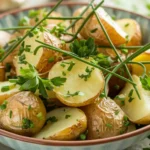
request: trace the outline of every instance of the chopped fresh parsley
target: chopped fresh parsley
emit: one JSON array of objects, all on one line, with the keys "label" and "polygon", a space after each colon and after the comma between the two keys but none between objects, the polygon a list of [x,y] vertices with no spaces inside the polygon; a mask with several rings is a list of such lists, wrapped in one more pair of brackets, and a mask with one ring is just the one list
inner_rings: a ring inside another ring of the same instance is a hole
[{"label": "chopped fresh parsley", "polygon": [[54,116],[50,117],[46,120],[46,123],[50,122],[49,121],[53,123],[58,121],[58,119]]},{"label": "chopped fresh parsley", "polygon": [[129,100],[127,101],[131,102],[135,99],[132,97],[134,90],[132,88],[128,95]]},{"label": "chopped fresh parsley", "polygon": [[82,133],[81,135],[80,133],[79,139],[82,140],[86,140],[87,136],[86,134]]},{"label": "chopped fresh parsley", "polygon": [[96,46],[93,38],[89,38],[86,40],[79,40],[81,41],[77,40],[74,40],[70,45],[71,52],[72,52],[79,56],[80,57],[88,57],[96,55],[98,53],[97,50],[97,46]]},{"label": "chopped fresh parsley", "polygon": [[62,61],[61,66],[64,67],[67,65],[69,65],[67,69],[69,71],[71,71],[75,64],[75,63],[71,61],[72,62],[63,62]]},{"label": "chopped fresh parsley", "polygon": [[5,100],[0,106],[1,111],[2,110],[5,110],[7,107],[8,102]]},{"label": "chopped fresh parsley", "polygon": [[22,18],[21,19],[19,22],[19,26],[29,26],[30,23],[28,22],[30,21],[28,17],[26,16],[25,16]]},{"label": "chopped fresh parsley", "polygon": [[127,27],[131,24],[127,23],[126,22],[125,27]]},{"label": "chopped fresh parsley", "polygon": [[0,48],[0,60],[2,58],[5,52],[6,51],[2,48]]},{"label": "chopped fresh parsley", "polygon": [[66,114],[65,119],[69,119],[67,118],[71,117],[71,115],[67,115]]},{"label": "chopped fresh parsley", "polygon": [[6,92],[10,90],[10,86],[4,86],[1,88],[1,92]]},{"label": "chopped fresh parsley", "polygon": [[118,95],[114,98],[117,100],[119,100],[122,105],[125,105],[125,99],[124,95]]},{"label": "chopped fresh parsley", "polygon": [[89,68],[88,66],[85,70],[86,74],[82,74],[78,76],[82,79],[84,79],[84,81],[87,81],[89,77],[90,79],[92,72],[94,69],[94,68],[89,69]]},{"label": "chopped fresh parsley", "polygon": [[12,118],[12,110],[10,110],[9,115],[10,118]]},{"label": "chopped fresh parsley", "polygon": [[30,104],[28,107],[28,110],[31,110],[32,108]]},{"label": "chopped fresh parsley", "polygon": [[112,128],[112,124],[108,123],[105,125],[109,128]]},{"label": "chopped fresh parsley", "polygon": [[34,128],[34,123],[30,120],[27,118],[23,118],[22,123],[22,128],[25,129],[29,129]]},{"label": "chopped fresh parsley", "polygon": [[115,115],[118,115],[120,111],[119,110],[115,110]]},{"label": "chopped fresh parsley", "polygon": [[68,91],[66,95],[65,96],[65,97],[69,97],[80,96],[84,96],[84,93],[79,91],[78,91],[74,93],[70,93],[70,91]]},{"label": "chopped fresh parsley", "polygon": [[58,37],[60,37],[62,33],[63,34],[65,31],[66,27],[61,23],[60,23],[55,26],[54,27],[50,32],[51,33]]},{"label": "chopped fresh parsley", "polygon": [[43,115],[41,111],[40,113],[37,114],[37,119],[38,117],[41,121],[43,119]]},{"label": "chopped fresh parsley", "polygon": [[66,78],[58,77],[52,78],[51,80],[47,79],[45,79],[41,78],[35,68],[35,67],[30,64],[27,66],[30,68],[26,69],[21,68],[20,71],[20,76],[17,77],[17,79],[10,79],[9,81],[20,85],[20,90],[25,91],[32,91],[34,94],[38,89],[39,91],[39,92],[44,98],[48,98],[47,91],[45,90],[52,90],[54,86],[59,86],[63,85],[66,80]]},{"label": "chopped fresh parsley", "polygon": [[99,28],[95,28],[89,32],[94,33],[95,33],[98,29]]},{"label": "chopped fresh parsley", "polygon": [[48,59],[48,63],[50,63],[54,62],[55,58],[53,57],[52,57]]},{"label": "chopped fresh parsley", "polygon": [[128,126],[130,125],[130,122],[127,116],[124,116],[123,121],[123,125],[127,127]]},{"label": "chopped fresh parsley", "polygon": [[142,87],[146,90],[150,90],[150,77],[146,75],[142,77],[140,77],[141,84],[142,82]]},{"label": "chopped fresh parsley", "polygon": [[103,92],[102,92],[99,97],[102,98],[106,97],[105,96],[105,93]]}]

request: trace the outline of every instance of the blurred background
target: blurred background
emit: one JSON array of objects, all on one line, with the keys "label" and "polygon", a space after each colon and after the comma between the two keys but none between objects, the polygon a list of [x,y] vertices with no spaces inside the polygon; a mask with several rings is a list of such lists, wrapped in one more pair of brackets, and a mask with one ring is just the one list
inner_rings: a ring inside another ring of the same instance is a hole
[{"label": "blurred background", "polygon": [[[150,0],[105,0],[105,5],[113,6],[125,9],[132,11],[137,12],[144,15],[150,16]],[[24,8],[35,6],[37,6],[41,4],[45,4],[50,2],[52,1],[56,2],[59,0],[0,0],[0,13],[7,11],[11,9]],[[62,0],[65,1],[72,1],[87,2],[90,0]],[[97,2],[101,0],[95,0]]]}]

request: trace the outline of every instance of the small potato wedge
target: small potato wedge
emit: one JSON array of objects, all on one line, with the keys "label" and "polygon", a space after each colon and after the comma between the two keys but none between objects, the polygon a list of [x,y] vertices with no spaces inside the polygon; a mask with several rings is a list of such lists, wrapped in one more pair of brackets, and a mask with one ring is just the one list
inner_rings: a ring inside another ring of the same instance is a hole
[{"label": "small potato wedge", "polygon": [[[52,68],[49,73],[49,74],[48,78],[51,79],[55,77],[62,77],[64,73],[64,78],[66,78],[66,81],[62,86],[53,88],[55,93],[56,93],[56,97],[64,104],[68,106],[77,107],[84,106],[94,102],[94,101],[99,95],[103,90],[104,86],[104,78],[102,73],[99,69],[95,68],[92,67],[84,63],[73,58],[58,62],[52,67]],[[87,59],[87,61],[90,61],[90,59]]]},{"label": "small potato wedge", "polygon": [[88,123],[88,139],[94,139],[105,138],[114,136],[118,135],[127,130],[127,126],[124,125],[124,118],[125,114],[124,113],[121,109],[114,101],[109,98],[108,99],[104,98],[100,100],[99,100],[94,103],[84,107],[83,108],[82,110],[84,111],[87,117]]},{"label": "small potato wedge", "polygon": [[44,105],[41,99],[35,95],[31,92],[27,91],[23,91],[16,94],[6,100],[6,107],[7,108],[0,110],[0,126],[1,128],[11,132],[16,133],[21,135],[32,136],[40,131],[44,124],[45,124],[46,118],[46,110]]},{"label": "small potato wedge", "polygon": [[136,46],[141,45],[142,39],[142,35],[139,23],[136,21],[132,19],[126,18],[125,19],[121,19],[116,21],[116,22],[122,29],[122,30],[128,34],[127,39],[127,45],[130,46]]},{"label": "small potato wedge", "polygon": [[51,111],[47,114],[47,123],[43,129],[37,134],[36,133],[35,138],[55,140],[74,140],[81,134],[86,130],[87,126],[87,120],[86,116],[83,111],[77,108],[63,107],[62,108],[58,108]]},{"label": "small potato wedge", "polygon": [[[136,62],[150,61],[150,50],[148,50],[143,53],[139,55],[131,61]],[[134,74],[138,76],[139,76],[143,75],[144,71],[142,67],[141,66],[136,64],[132,64],[131,67],[132,65],[132,74]],[[146,71],[147,75],[149,75],[150,69],[150,64],[144,64],[145,68],[146,66]]]},{"label": "small potato wedge", "polygon": [[14,83],[10,83],[9,81],[4,81],[6,82],[0,82],[0,104],[1,104],[7,99],[20,91],[19,88],[20,88],[19,85],[15,85]]},{"label": "small potato wedge", "polygon": [[[115,100],[118,105],[120,105],[120,106],[126,114],[131,121],[138,124],[149,124],[150,122],[150,101],[149,99],[150,95],[150,91],[146,90],[143,88],[139,77],[135,75],[132,76],[134,82],[138,86],[136,86],[141,98],[140,100],[138,97],[138,96],[133,88],[133,87],[130,83],[126,83],[125,87],[124,88],[116,98]],[[121,100],[121,98],[123,100],[123,104]]]},{"label": "small potato wedge", "polygon": [[[120,45],[126,43],[126,37],[127,35],[111,17],[105,12],[103,8],[99,7],[96,11],[98,16],[106,30],[108,34],[114,45]],[[81,35],[82,36],[87,39],[87,38],[91,37],[94,38],[96,43],[100,45],[109,46],[110,44],[105,35],[102,29],[99,24],[95,15],[93,15],[87,22],[82,29],[80,33]],[[81,20],[80,20],[76,23],[74,31],[75,33],[78,30],[82,23],[83,23],[84,19],[83,19]],[[85,8],[86,7],[83,7],[78,9],[74,12],[74,16],[79,16]],[[92,10],[91,9],[87,9],[89,10],[82,16],[86,18]]]},{"label": "small potato wedge", "polygon": [[[37,71],[40,73],[44,73],[48,72],[55,62],[62,58],[62,54],[56,52],[42,47],[38,50],[36,54],[34,54],[34,51],[40,44],[35,41],[36,40],[38,40],[54,46],[60,48],[65,49],[64,44],[62,44],[60,40],[53,35],[47,32],[38,32],[38,35],[34,35],[33,37],[27,37],[24,42],[25,42],[25,47],[27,46],[31,46],[30,48],[30,52],[28,52],[24,51],[22,55],[25,55],[25,61],[26,61],[36,67]],[[17,63],[19,62],[19,56],[17,56],[14,60],[14,67],[15,65],[17,75],[21,74],[20,73],[20,67],[26,68],[26,65]],[[49,63],[49,59],[51,59],[54,61],[50,61]]]}]

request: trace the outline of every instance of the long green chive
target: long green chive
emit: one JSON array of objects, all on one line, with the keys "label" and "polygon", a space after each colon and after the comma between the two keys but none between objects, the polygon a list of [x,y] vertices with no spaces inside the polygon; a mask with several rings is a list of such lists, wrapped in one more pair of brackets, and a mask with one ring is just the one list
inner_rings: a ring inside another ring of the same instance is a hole
[{"label": "long green chive", "polygon": [[78,17],[47,17],[47,19],[58,20],[77,20],[82,19],[84,18],[80,16]]},{"label": "long green chive", "polygon": [[75,54],[71,52],[68,52],[64,50],[60,49],[50,45],[46,44],[43,42],[37,40],[35,41],[39,43],[43,45],[38,46],[35,50],[34,53],[35,55],[39,48],[40,49],[42,47],[43,47],[53,50],[57,52],[59,52],[72,57],[80,61],[90,65],[91,66],[92,66],[108,73],[112,74],[117,77],[123,80],[132,84],[136,84],[135,83],[127,79],[126,78],[115,73],[102,67],[95,64],[87,61],[79,57]]},{"label": "long green chive", "polygon": [[28,30],[30,31],[25,34],[27,35],[25,35],[13,45],[11,46],[7,52],[0,60],[1,63],[10,53],[14,51],[17,46],[29,35],[33,30],[34,32],[34,28],[35,30],[37,26],[38,27],[43,21],[45,21],[46,18],[58,7],[63,0],[59,0],[57,4],[48,12],[50,13],[46,13],[48,14],[41,20],[30,30]]},{"label": "long green chive", "polygon": [[[104,0],[102,0],[93,10],[93,11],[91,11],[87,17],[86,19],[85,17],[85,19],[77,31],[72,39],[68,41],[64,41],[68,43],[69,43],[73,41],[75,40],[73,39],[76,39],[78,34],[82,29],[83,27],[94,13],[94,10],[95,11],[103,4]],[[91,4],[91,3],[90,2],[90,4]]]},{"label": "long green chive", "polygon": [[[119,54],[117,50],[111,40],[108,34],[101,21],[98,17],[97,13],[94,9],[93,5],[92,4],[92,8],[96,17],[98,22],[106,37],[114,51],[118,58],[121,63],[122,63],[122,59]],[[124,64],[126,70],[131,81],[133,82],[132,76],[126,64]],[[136,87],[136,85],[133,85],[134,88],[139,98],[140,98],[140,95]],[[107,90],[107,84],[105,84],[105,93],[108,93],[106,92]],[[108,79],[107,83],[109,81]],[[112,74],[111,75],[112,77]]]},{"label": "long green chive", "polygon": [[14,26],[16,27],[6,28],[0,28],[0,30],[6,31],[9,30],[14,30],[27,29],[32,29],[34,27],[32,26]]}]

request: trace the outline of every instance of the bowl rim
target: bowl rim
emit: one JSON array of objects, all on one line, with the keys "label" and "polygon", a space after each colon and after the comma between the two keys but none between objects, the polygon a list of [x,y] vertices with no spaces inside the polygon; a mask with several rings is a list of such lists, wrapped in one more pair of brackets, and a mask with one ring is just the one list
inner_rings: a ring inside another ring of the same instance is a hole
[{"label": "bowl rim", "polygon": [[[19,135],[6,131],[2,129],[0,129],[0,135],[5,137],[20,141],[25,142],[36,144],[44,145],[57,146],[83,146],[87,145],[90,146],[99,144],[103,144],[111,142],[115,142],[116,141],[125,139],[129,138],[142,134],[142,133],[150,131],[150,125],[148,125],[140,129],[127,133],[120,135],[107,138],[101,139],[97,139],[81,141],[64,141],[46,140],[33,138]],[[53,6],[57,3],[56,2],[52,2],[50,3],[33,7],[28,8],[20,9],[15,10],[6,12],[7,13],[0,14],[0,19],[8,15],[15,15],[20,12],[25,11],[32,9],[38,9],[40,8]],[[119,8],[109,6],[105,6],[103,7],[110,8],[121,11],[128,12],[130,13],[144,18],[150,20],[150,17],[145,16],[131,11],[126,10]],[[62,5],[66,5],[70,7],[77,5],[85,5],[89,3],[85,2],[62,2]]]}]

